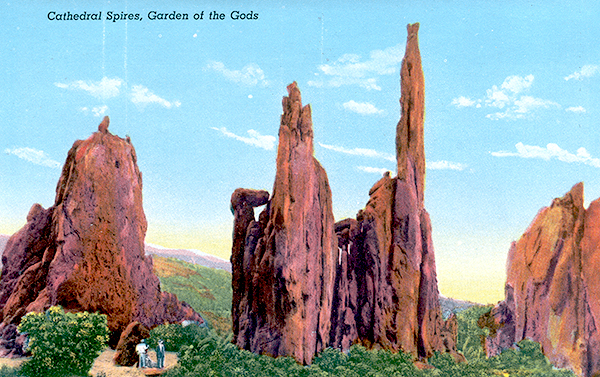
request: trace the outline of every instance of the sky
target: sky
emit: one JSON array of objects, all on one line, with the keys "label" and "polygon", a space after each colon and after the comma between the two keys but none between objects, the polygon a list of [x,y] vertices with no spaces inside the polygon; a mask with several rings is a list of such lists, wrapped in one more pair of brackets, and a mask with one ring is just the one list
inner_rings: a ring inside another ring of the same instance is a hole
[{"label": "sky", "polygon": [[[109,132],[132,140],[143,176],[144,207],[148,223],[147,242],[166,247],[196,249],[229,259],[233,219],[228,201],[236,187],[273,190],[281,102],[288,84],[297,81],[304,103],[312,106],[315,155],[328,173],[336,221],[354,216],[368,201],[368,191],[385,170],[395,171],[395,128],[399,118],[399,69],[404,52],[407,23],[420,22],[419,40],[425,78],[426,111],[425,146],[427,165],[425,205],[431,217],[440,292],[445,296],[491,304],[503,298],[506,257],[511,242],[518,239],[539,210],[583,180],[587,204],[600,196],[600,127],[596,126],[600,111],[600,5],[592,1],[362,1],[358,4],[339,1],[199,1],[95,1],[21,2],[1,0],[0,11],[3,33],[0,45],[0,234],[12,234],[23,226],[32,203],[52,206],[60,169],[74,140],[90,137],[105,114],[111,117]],[[68,11],[89,20],[61,20]]]}]

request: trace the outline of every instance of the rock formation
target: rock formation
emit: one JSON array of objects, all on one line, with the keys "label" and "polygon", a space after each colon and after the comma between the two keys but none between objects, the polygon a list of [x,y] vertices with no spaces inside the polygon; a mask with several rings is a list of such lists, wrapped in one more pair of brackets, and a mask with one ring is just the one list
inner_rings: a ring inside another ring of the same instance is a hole
[{"label": "rock formation", "polygon": [[419,358],[429,357],[436,351],[450,351],[459,359],[455,351],[455,337],[452,323],[445,324],[441,315],[429,216],[424,206],[425,167],[424,142],[424,80],[418,44],[418,34],[419,24],[408,25],[407,45],[401,71],[401,117],[396,129],[396,148],[398,175],[392,178],[388,172],[369,191],[370,198],[365,208],[359,212],[356,220],[344,220],[335,225],[341,254],[336,281],[345,288],[335,289],[334,307],[336,311],[332,319],[332,345],[345,350],[353,343],[358,341],[368,346],[408,352]]},{"label": "rock formation", "polygon": [[555,366],[570,369],[580,376],[591,376],[600,371],[600,336],[598,326],[600,322],[600,273],[600,199],[591,203],[588,209],[584,209],[583,183],[578,183],[562,198],[554,199],[551,205],[542,209],[519,240],[513,243],[509,251],[507,265],[506,298],[496,306],[487,317],[479,321],[493,330],[486,342],[487,355],[494,355],[524,339],[530,339],[540,343],[544,353]]},{"label": "rock formation", "polygon": [[147,224],[142,205],[142,176],[138,168],[135,150],[129,142],[107,132],[109,121],[106,116],[95,133],[86,140],[77,140],[70,150],[57,186],[55,204],[46,210],[36,203],[29,212],[26,225],[9,239],[2,257],[4,268],[0,277],[0,333],[19,323],[22,316],[31,311],[42,311],[53,305],[62,305],[66,310],[107,313],[112,345],[116,345],[120,334],[131,322],[137,321],[149,328],[165,322],[178,322],[185,319],[203,322],[201,316],[185,303],[179,302],[174,295],[161,291],[159,280],[152,272],[152,258],[144,255],[144,240]]},{"label": "rock formation", "polygon": [[233,248],[231,257],[233,273],[233,342],[242,348],[273,356],[290,355],[302,363],[310,363],[315,353],[321,351],[329,343],[331,303],[337,251],[333,228],[334,224],[330,189],[325,171],[313,156],[313,135],[310,105],[302,107],[300,91],[294,83],[288,86],[288,96],[283,99],[283,113],[280,126],[276,176],[272,195],[258,222],[254,220],[253,207],[265,204],[269,193],[250,190],[235,190],[231,204],[235,215]]},{"label": "rock formation", "polygon": [[[445,324],[440,312],[430,220],[423,203],[425,168],[423,136],[424,118],[424,82],[418,45],[418,24],[408,26],[407,46],[401,73],[401,117],[397,127],[397,150],[398,176],[393,178],[388,173],[372,187],[367,207],[359,212],[357,219],[346,219],[334,224],[331,212],[331,196],[324,170],[312,156],[312,132],[309,107],[302,108],[295,83],[288,87],[289,96],[283,100],[284,111],[280,128],[276,178],[272,198],[267,202],[268,192],[237,189],[232,196],[232,210],[235,216],[232,258],[233,278],[233,318],[234,344],[251,351],[276,355],[293,355],[299,362],[310,363],[314,354],[327,345],[345,350],[358,341],[368,346],[412,353],[416,357],[427,358],[437,351],[450,351],[459,359],[455,351],[456,323],[453,317]],[[257,222],[252,208],[267,203]]]}]

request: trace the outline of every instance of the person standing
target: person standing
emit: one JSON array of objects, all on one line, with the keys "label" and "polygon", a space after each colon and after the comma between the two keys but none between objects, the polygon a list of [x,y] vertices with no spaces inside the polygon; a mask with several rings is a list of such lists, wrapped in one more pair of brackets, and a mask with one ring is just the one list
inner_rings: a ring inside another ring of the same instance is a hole
[{"label": "person standing", "polygon": [[136,351],[139,357],[138,369],[139,368],[146,368],[146,354],[148,347],[146,343],[145,344],[145,339],[142,339],[140,343],[136,346]]},{"label": "person standing", "polygon": [[157,362],[157,366],[160,370],[164,368],[165,354],[165,348],[164,343],[162,339],[159,339],[157,348],[156,349]]}]

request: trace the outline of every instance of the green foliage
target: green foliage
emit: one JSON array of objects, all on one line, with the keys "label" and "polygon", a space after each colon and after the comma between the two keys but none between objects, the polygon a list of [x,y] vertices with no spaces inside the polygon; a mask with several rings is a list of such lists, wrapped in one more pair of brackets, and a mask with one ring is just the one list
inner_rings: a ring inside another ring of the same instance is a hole
[{"label": "green foliage", "polygon": [[493,307],[489,305],[487,306],[474,306],[457,314],[458,331],[457,342],[457,350],[461,352],[465,357],[469,361],[484,359],[486,356],[482,343],[483,339],[488,336],[489,330],[480,328],[477,324],[478,319],[485,313],[489,312]]},{"label": "green foliage", "polygon": [[19,368],[15,368],[4,365],[0,367],[0,377],[21,377],[20,370]]},{"label": "green foliage", "polygon": [[156,327],[150,331],[150,337],[148,341],[150,348],[156,348],[158,344],[158,340],[163,339],[166,351],[173,352],[178,352],[182,346],[187,345],[195,344],[198,339],[202,339],[207,336],[209,332],[208,328],[192,324],[184,327],[182,324],[165,324]]},{"label": "green foliage", "polygon": [[154,256],[154,270],[161,282],[161,289],[167,292],[175,294],[179,300],[185,301],[204,317],[211,326],[221,335],[225,337],[231,334],[231,307],[232,297],[231,274],[227,271],[205,267],[189,263],[173,258],[165,258]]},{"label": "green foliage", "polygon": [[29,349],[33,356],[22,364],[21,371],[25,376],[36,377],[50,376],[54,377],[65,376],[85,376],[90,369],[95,359],[104,348],[109,336],[106,315],[86,312],[72,313],[65,313],[59,305],[50,308],[44,313],[28,313],[22,320],[18,328],[20,332],[29,334]]}]

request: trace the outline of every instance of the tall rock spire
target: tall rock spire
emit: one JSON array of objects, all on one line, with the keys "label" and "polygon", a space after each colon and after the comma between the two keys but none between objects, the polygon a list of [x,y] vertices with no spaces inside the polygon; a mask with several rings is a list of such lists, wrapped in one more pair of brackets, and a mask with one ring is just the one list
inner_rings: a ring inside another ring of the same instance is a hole
[{"label": "tall rock spire", "polygon": [[419,23],[407,25],[408,34],[406,47],[401,69],[401,96],[400,100],[401,116],[396,131],[396,141],[397,175],[399,180],[406,180],[411,175],[415,178],[416,191],[422,206],[425,183],[424,123],[425,109],[424,76],[421,61],[418,39]]},{"label": "tall rock spire", "polygon": [[295,82],[288,86],[288,96],[283,98],[283,113],[280,126],[276,176],[272,196],[256,223],[251,208],[266,203],[266,192],[244,189],[237,189],[232,196],[232,206],[235,216],[234,229],[241,231],[235,232],[232,256],[234,301],[232,306],[234,341],[238,346],[255,352],[274,356],[289,355],[302,363],[310,363],[314,355],[326,347],[329,342],[331,305],[337,251],[333,229],[334,224],[330,189],[325,171],[313,156],[313,136],[310,106],[302,106],[300,91]]}]

